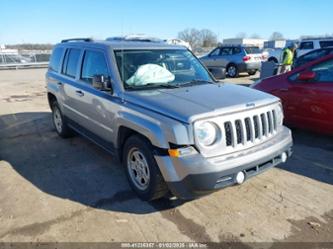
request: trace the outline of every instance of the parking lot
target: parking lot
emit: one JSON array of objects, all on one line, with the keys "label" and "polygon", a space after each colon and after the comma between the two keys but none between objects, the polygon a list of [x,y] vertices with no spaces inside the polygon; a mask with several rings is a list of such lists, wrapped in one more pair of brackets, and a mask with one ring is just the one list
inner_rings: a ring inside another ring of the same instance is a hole
[{"label": "parking lot", "polygon": [[[249,242],[271,242],[275,241],[300,242],[314,242],[333,241],[333,138],[297,130],[293,130],[294,144],[294,154],[286,164],[270,170],[248,181],[241,185],[224,189],[199,199],[187,202],[166,199],[149,203],[140,201],[130,189],[121,165],[104,151],[92,143],[78,136],[65,140],[58,137],[51,123],[51,114],[47,101],[44,80],[45,69],[18,70],[0,71],[0,190],[0,241],[4,242],[31,241],[35,242],[48,241],[75,241],[84,242],[117,241],[121,242],[158,241],[190,241],[213,242],[226,241]],[[258,75],[250,77],[243,75],[237,79],[226,79],[226,81],[239,84],[249,84],[258,79]]]}]

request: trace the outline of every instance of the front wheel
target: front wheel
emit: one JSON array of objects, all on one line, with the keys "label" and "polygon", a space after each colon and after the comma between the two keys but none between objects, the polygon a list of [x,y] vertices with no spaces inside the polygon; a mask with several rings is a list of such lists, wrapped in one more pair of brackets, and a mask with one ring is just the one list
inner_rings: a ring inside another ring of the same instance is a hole
[{"label": "front wheel", "polygon": [[151,144],[144,138],[138,135],[134,135],[127,139],[124,146],[123,155],[122,159],[131,188],[133,189],[142,200],[148,201],[160,198],[166,195],[168,191],[167,185],[166,185],[156,162],[153,155],[153,149]]}]

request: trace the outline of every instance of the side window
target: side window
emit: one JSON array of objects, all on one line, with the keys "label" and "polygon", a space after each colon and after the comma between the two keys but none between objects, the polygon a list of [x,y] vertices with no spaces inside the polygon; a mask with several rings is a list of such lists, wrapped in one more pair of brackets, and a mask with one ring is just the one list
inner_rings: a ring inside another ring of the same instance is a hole
[{"label": "side window", "polygon": [[237,54],[241,53],[241,49],[238,47],[234,47],[233,50],[233,54]]},{"label": "side window", "polygon": [[92,80],[94,76],[99,75],[109,76],[108,69],[104,54],[102,52],[90,51],[86,51],[84,57],[81,74],[81,80],[82,80],[90,84],[92,83]]},{"label": "side window", "polygon": [[320,41],[319,43],[321,48],[329,47],[333,46],[333,40],[329,41]]},{"label": "side window", "polygon": [[222,48],[221,55],[231,55],[232,53],[232,51],[233,49],[229,47],[224,47],[226,48]]},{"label": "side window", "polygon": [[70,77],[75,78],[78,66],[79,59],[80,57],[80,52],[82,52],[78,49],[68,49],[66,53],[65,59],[65,63],[64,63],[62,72],[66,75]]},{"label": "side window", "polygon": [[211,52],[210,55],[211,56],[218,56],[220,54],[220,50],[221,49],[217,48]]},{"label": "side window", "polygon": [[331,59],[326,61],[316,65],[317,66],[312,67],[311,71],[315,72],[316,74],[316,82],[332,82],[333,84],[333,59]]},{"label": "side window", "polygon": [[313,49],[314,47],[313,42],[311,41],[307,41],[309,42],[302,42],[300,45],[300,49]]},{"label": "side window", "polygon": [[60,48],[55,48],[52,53],[52,55],[50,59],[49,65],[49,69],[53,71],[58,72],[61,64],[61,60],[63,53],[64,49],[59,47]]}]

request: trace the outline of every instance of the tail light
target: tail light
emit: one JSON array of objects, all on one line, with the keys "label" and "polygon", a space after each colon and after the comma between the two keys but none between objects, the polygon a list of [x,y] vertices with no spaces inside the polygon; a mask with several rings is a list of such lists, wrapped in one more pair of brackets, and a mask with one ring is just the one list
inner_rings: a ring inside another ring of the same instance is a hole
[{"label": "tail light", "polygon": [[244,62],[249,61],[251,58],[251,56],[244,56],[243,59]]}]

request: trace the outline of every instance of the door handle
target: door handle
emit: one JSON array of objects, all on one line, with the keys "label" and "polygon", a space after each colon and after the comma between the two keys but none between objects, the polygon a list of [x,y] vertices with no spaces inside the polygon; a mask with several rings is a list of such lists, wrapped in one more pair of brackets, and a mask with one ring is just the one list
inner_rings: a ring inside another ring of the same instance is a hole
[{"label": "door handle", "polygon": [[76,95],[80,97],[84,96],[84,93],[80,90],[76,90]]},{"label": "door handle", "polygon": [[278,89],[282,92],[287,92],[289,90],[286,88],[285,88]]}]

